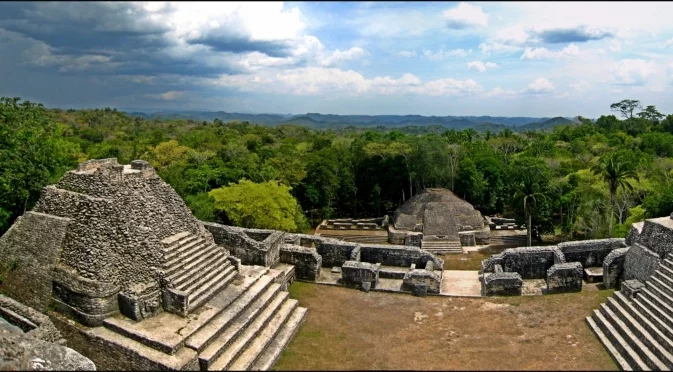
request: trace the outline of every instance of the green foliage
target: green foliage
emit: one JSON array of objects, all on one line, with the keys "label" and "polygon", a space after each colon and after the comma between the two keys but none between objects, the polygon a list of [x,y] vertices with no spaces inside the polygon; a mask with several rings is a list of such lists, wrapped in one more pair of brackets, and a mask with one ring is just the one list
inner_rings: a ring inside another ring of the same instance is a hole
[{"label": "green foliage", "polygon": [[252,228],[273,229],[294,232],[300,232],[306,229],[306,220],[299,206],[290,193],[290,188],[275,181],[269,181],[262,183],[255,183],[242,178],[238,183],[212,190],[208,193],[214,200],[214,208],[224,212],[229,220],[238,226]]}]

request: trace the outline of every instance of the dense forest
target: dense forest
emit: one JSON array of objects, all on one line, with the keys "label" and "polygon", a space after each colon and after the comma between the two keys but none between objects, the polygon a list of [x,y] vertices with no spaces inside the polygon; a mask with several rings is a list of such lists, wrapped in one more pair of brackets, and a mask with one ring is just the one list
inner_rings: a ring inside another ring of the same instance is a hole
[{"label": "dense forest", "polygon": [[556,126],[553,130],[517,132],[507,129],[497,133],[487,130],[429,130],[343,127],[337,130],[314,130],[290,124],[271,127],[247,122],[202,121],[135,117],[114,109],[78,110],[48,109],[39,104],[8,97],[0,98],[0,234],[5,232],[16,217],[33,207],[43,186],[53,183],[80,162],[92,158],[117,158],[121,164],[140,158],[152,163],[162,178],[180,194],[199,219],[251,227],[273,228],[291,231],[307,231],[322,219],[332,217],[373,217],[392,213],[401,203],[425,188],[440,187],[451,189],[486,215],[512,216],[544,233],[562,233],[573,239],[626,235],[630,223],[673,213],[673,115],[664,116],[653,106],[642,107],[637,100],[624,100],[605,108],[613,113],[593,120],[578,117],[578,123]]}]

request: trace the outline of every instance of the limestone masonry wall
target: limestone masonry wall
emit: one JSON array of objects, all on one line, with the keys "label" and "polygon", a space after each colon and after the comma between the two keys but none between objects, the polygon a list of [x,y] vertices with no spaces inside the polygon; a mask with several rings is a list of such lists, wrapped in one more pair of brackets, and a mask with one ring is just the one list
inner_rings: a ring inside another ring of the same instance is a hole
[{"label": "limestone masonry wall", "polygon": [[580,292],[582,288],[583,270],[582,264],[578,262],[570,262],[568,263],[554,264],[548,271],[546,279],[547,289],[547,294],[557,293],[576,292]]},{"label": "limestone masonry wall", "polygon": [[623,267],[626,254],[630,248],[618,248],[609,253],[603,261],[603,285],[607,288],[616,288],[621,280],[623,279]]},{"label": "limestone masonry wall", "polygon": [[566,242],[558,244],[557,246],[564,254],[567,262],[580,262],[585,267],[601,267],[606,256],[613,250],[617,248],[626,248],[625,239],[616,239],[607,239],[578,241]]},{"label": "limestone masonry wall", "polygon": [[295,271],[297,279],[310,281],[314,281],[318,278],[322,264],[322,259],[315,249],[289,244],[283,244],[280,249],[280,262],[295,265]]},{"label": "limestone masonry wall", "polygon": [[285,243],[284,234],[283,232],[272,230],[248,229],[209,222],[202,222],[205,227],[212,235],[217,244],[229,250],[231,254],[239,258],[244,265],[253,265],[272,266],[279,262],[279,253],[281,245]]},{"label": "limestone masonry wall", "polygon": [[26,335],[49,342],[52,342],[64,345],[65,341],[58,330],[54,325],[47,315],[41,313],[31,307],[25,305],[7,296],[0,294],[0,316],[10,323],[18,327],[25,332]]},{"label": "limestone masonry wall", "polygon": [[70,219],[29,211],[19,217],[5,234],[0,239],[0,261],[4,261],[8,265],[15,265],[16,268],[9,273],[3,282],[3,291],[16,300],[39,311],[46,311],[51,301],[52,289],[52,281],[51,272],[61,256],[61,246],[66,236]]},{"label": "limestone masonry wall", "polygon": [[647,247],[639,243],[636,243],[626,252],[624,260],[624,267],[623,280],[627,280],[636,279],[645,282],[652,275],[657,268],[661,260],[658,254]]}]

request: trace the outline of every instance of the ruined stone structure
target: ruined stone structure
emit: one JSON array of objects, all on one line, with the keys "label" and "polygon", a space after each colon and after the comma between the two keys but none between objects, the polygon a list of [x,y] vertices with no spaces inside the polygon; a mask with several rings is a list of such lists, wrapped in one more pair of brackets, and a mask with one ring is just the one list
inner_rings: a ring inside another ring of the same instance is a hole
[{"label": "ruined stone structure", "polygon": [[429,294],[439,294],[443,271],[443,261],[430,253],[417,247],[401,245],[382,245],[352,242],[313,235],[283,233],[275,230],[249,229],[212,223],[203,223],[212,234],[217,244],[229,250],[244,264],[254,264],[279,269],[291,264],[292,270],[287,272],[286,281],[290,282],[295,279],[305,281],[339,285],[371,290],[414,293],[413,287],[423,286]]},{"label": "ruined stone structure", "polygon": [[32,308],[3,295],[0,295],[0,370],[97,370],[92,361],[66,346],[66,341],[48,317]]},{"label": "ruined stone structure", "polygon": [[601,278],[605,272],[614,281],[614,269],[604,266],[615,263],[616,252],[622,252],[625,246],[625,239],[602,239],[568,242],[552,246],[509,248],[482,261],[481,275],[482,295],[504,295],[521,294],[521,287],[524,279],[545,279],[547,286],[546,293],[553,293],[581,291],[583,278],[593,282],[592,277],[597,276]]},{"label": "ruined stone structure", "polygon": [[463,253],[462,246],[489,245],[490,229],[484,226],[484,218],[473,206],[458,197],[449,190],[430,188],[424,190],[411,198],[396,210],[388,229],[388,241],[393,244],[402,244],[421,247],[423,249],[436,254],[457,253]]},{"label": "ruined stone structure", "polygon": [[615,286],[620,289],[587,319],[587,323],[620,367],[625,370],[673,370],[673,258],[670,254],[673,250],[673,217],[668,216],[648,220],[633,225],[626,239],[628,247],[611,252],[604,260],[604,285],[611,288]]},{"label": "ruined stone structure", "polygon": [[[278,252],[249,251],[251,255],[245,259],[249,266],[230,254],[229,247],[239,247],[234,243],[223,248],[203,224],[195,218],[175,191],[160,179],[149,163],[138,160],[122,166],[114,158],[82,162],[76,170],[67,172],[57,184],[45,187],[35,209],[20,217],[0,240],[0,257],[18,265],[3,285],[3,291],[13,298],[49,315],[76,349],[88,356],[102,369],[269,369],[303,320],[306,312],[282,290],[295,271],[293,265],[286,265],[280,270],[268,268],[279,261]],[[283,243],[282,234],[264,237],[272,247]],[[259,235],[249,232],[258,242]]]}]

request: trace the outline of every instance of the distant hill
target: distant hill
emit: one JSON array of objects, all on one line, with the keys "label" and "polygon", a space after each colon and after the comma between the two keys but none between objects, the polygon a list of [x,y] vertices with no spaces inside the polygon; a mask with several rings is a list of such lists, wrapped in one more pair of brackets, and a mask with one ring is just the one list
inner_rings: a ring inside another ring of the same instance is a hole
[{"label": "distant hill", "polygon": [[333,129],[338,130],[350,127],[372,128],[383,127],[392,129],[403,128],[408,131],[412,127],[431,127],[433,132],[440,128],[462,130],[468,128],[474,128],[479,131],[489,130],[496,133],[506,128],[518,131],[535,130],[545,130],[557,125],[570,124],[572,120],[561,117],[550,118],[516,117],[468,116],[433,116],[411,115],[342,115],[310,113],[300,115],[278,114],[257,114],[241,113],[189,111],[179,111],[169,110],[147,113],[137,109],[126,111],[129,115],[142,117],[148,119],[160,117],[166,119],[178,119],[200,121],[212,121],[216,119],[226,122],[237,120],[262,125],[275,126],[285,124],[292,124],[299,125],[314,129]]},{"label": "distant hill", "polygon": [[516,128],[517,131],[522,132],[533,130],[534,131],[543,131],[550,130],[556,126],[567,125],[576,123],[576,122],[567,118],[561,117],[556,117],[540,122],[530,123]]}]

